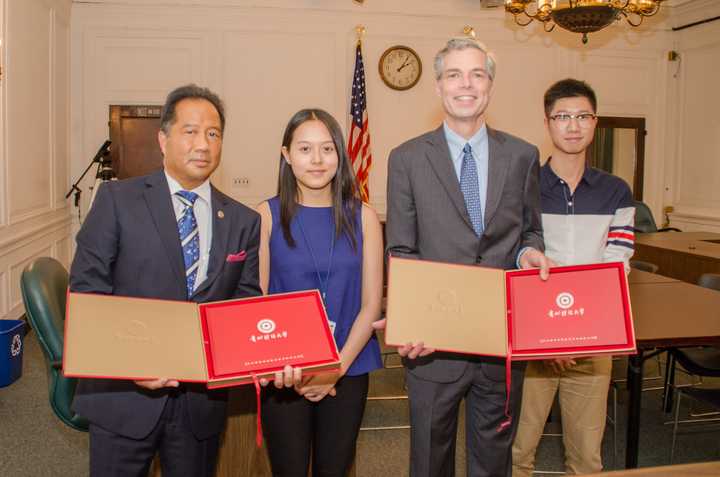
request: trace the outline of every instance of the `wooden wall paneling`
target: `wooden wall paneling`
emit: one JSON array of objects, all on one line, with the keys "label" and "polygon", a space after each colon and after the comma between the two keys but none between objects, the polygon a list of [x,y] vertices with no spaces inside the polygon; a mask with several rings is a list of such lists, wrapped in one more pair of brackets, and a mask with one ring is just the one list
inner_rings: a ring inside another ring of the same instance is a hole
[{"label": "wooden wall paneling", "polygon": [[52,256],[52,245],[41,243],[41,248],[37,249],[31,254],[24,253],[20,255],[21,259],[10,266],[9,274],[10,278],[9,300],[10,310],[14,309],[22,305],[22,298],[20,290],[20,280],[23,269],[32,261],[37,258],[44,256]]},{"label": "wooden wall paneling", "polygon": [[69,271],[71,263],[72,245],[72,241],[70,236],[68,236],[54,242],[54,248],[53,257],[55,258]]},{"label": "wooden wall paneling", "polygon": [[[6,57],[7,46],[6,33],[6,1],[2,0],[0,3],[0,38],[2,42],[0,49],[0,68],[2,68],[0,75],[0,233],[7,226],[8,208],[8,188],[6,172],[7,168],[7,154],[5,137],[8,124],[6,110],[6,80],[7,74]],[[4,312],[0,311],[0,316],[4,316]]]},{"label": "wooden wall paneling", "polygon": [[[680,96],[680,117],[678,123],[680,140],[678,146],[678,163],[675,195],[678,209],[709,209],[720,211],[720,163],[717,159],[720,152],[720,137],[717,133],[717,122],[706,116],[706,111],[713,111],[720,106],[720,98],[707,92],[713,90],[720,80],[720,70],[717,66],[717,59],[720,54],[720,41],[688,49],[681,53],[681,70],[685,80]],[[715,215],[720,216],[720,212]]]},{"label": "wooden wall paneling", "polygon": [[3,269],[0,273],[0,317],[5,317],[9,310],[8,303],[9,291],[7,277],[7,272]]},{"label": "wooden wall paneling", "polygon": [[52,168],[51,129],[51,100],[50,87],[52,79],[52,68],[51,45],[53,41],[52,11],[40,1],[8,2],[7,35],[7,60],[6,69],[9,73],[4,80],[7,90],[13,92],[6,97],[7,118],[12,118],[6,123],[9,222],[13,224],[49,211],[51,206],[51,185],[50,180]]},{"label": "wooden wall paneling", "polygon": [[68,206],[65,196],[70,182],[69,172],[70,164],[69,150],[70,146],[70,67],[69,63],[70,49],[70,29],[69,18],[54,10],[53,23],[53,52],[52,61],[53,67],[51,92],[52,98],[52,164],[50,181],[52,185],[53,197],[53,209],[64,208]]},{"label": "wooden wall paneling", "polygon": [[68,182],[70,114],[69,77],[70,0],[27,0],[20,2],[3,0],[0,4],[3,43],[0,58],[4,74],[0,85],[0,265],[3,277],[0,283],[0,318],[19,318],[23,312],[19,288],[20,273],[27,263],[38,256],[62,254],[66,263],[69,259],[69,231],[70,216],[64,198]]}]

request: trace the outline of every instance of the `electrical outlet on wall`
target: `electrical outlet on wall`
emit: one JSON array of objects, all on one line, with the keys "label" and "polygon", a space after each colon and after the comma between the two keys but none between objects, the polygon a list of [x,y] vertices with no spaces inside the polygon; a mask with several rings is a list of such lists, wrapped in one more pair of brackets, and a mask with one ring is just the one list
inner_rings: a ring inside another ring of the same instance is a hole
[{"label": "electrical outlet on wall", "polygon": [[250,178],[248,177],[234,177],[232,180],[232,187],[237,188],[246,188],[250,187]]}]

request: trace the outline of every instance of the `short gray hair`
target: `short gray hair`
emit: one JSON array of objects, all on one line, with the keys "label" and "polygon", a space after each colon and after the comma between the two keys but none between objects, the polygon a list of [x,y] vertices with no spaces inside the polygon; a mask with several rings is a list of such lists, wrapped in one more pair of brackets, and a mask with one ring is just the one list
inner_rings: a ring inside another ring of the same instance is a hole
[{"label": "short gray hair", "polygon": [[469,48],[475,48],[486,55],[485,68],[491,80],[495,79],[496,61],[493,53],[489,51],[485,45],[473,38],[467,37],[459,37],[457,38],[452,38],[446,43],[445,47],[436,54],[434,61],[434,67],[436,79],[440,79],[444,70],[444,58],[452,51],[460,51]]}]

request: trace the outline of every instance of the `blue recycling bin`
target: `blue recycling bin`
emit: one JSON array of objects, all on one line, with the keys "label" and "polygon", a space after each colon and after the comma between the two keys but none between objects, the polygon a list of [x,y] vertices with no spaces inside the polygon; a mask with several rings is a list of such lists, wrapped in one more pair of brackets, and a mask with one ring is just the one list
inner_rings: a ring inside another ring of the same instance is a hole
[{"label": "blue recycling bin", "polygon": [[20,377],[22,372],[22,365],[23,349],[25,330],[25,322],[21,320],[6,320],[0,319],[0,387],[4,387],[10,385]]}]

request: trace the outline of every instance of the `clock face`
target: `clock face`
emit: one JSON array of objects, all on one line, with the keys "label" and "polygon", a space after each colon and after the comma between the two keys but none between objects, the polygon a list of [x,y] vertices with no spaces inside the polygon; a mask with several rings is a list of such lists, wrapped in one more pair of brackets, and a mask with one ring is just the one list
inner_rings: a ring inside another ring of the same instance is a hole
[{"label": "clock face", "polygon": [[387,86],[393,89],[400,90],[406,90],[411,88],[419,81],[422,71],[422,64],[418,54],[409,47],[401,46],[393,46],[384,52],[379,62],[379,72],[381,77]]}]

